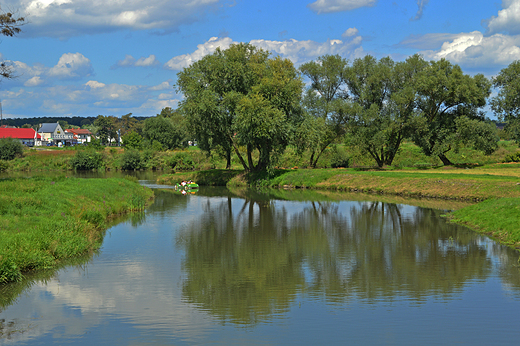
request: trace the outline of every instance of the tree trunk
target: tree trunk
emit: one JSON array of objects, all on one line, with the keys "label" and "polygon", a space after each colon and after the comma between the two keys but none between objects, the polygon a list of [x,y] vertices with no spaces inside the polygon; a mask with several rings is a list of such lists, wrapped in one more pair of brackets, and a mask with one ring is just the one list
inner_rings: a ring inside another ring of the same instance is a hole
[{"label": "tree trunk", "polygon": [[442,163],[446,166],[450,166],[454,164],[446,157],[444,153],[442,153],[437,156],[441,159]]},{"label": "tree trunk", "polygon": [[226,152],[226,169],[231,169],[231,152],[230,150]]}]

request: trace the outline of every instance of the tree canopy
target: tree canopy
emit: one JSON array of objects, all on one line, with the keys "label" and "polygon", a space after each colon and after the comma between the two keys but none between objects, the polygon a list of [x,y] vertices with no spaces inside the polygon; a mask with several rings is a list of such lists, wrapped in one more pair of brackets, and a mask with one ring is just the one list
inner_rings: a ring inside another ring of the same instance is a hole
[{"label": "tree canopy", "polygon": [[510,64],[507,68],[502,69],[500,73],[493,79],[493,86],[499,89],[498,95],[491,99],[491,107],[499,119],[508,123],[506,129],[519,144],[520,142],[520,60],[516,60]]},{"label": "tree canopy", "polygon": [[[288,143],[296,124],[301,117],[300,106],[301,93],[303,86],[299,73],[290,60],[278,57],[272,58],[268,52],[247,43],[236,44],[225,50],[218,49],[212,54],[206,56],[178,73],[177,89],[185,95],[179,109],[186,116],[189,130],[195,135],[199,147],[205,151],[219,150],[226,158],[228,168],[231,164],[231,153],[234,151],[246,171],[260,170],[268,167],[274,154],[283,150]],[[258,159],[253,160],[255,150],[258,154]]]}]

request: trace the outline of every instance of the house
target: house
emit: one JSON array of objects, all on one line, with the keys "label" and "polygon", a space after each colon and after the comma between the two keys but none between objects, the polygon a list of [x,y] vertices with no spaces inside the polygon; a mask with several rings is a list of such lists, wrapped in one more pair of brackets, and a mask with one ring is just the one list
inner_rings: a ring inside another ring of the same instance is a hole
[{"label": "house", "polygon": [[87,129],[66,129],[65,132],[72,134],[74,139],[74,144],[83,144],[90,143],[92,138],[92,133]]},{"label": "house", "polygon": [[56,145],[60,146],[67,145],[72,145],[74,141],[73,134],[65,132],[62,128],[59,123],[43,123],[38,130],[38,134],[40,134],[42,138],[42,145]]},{"label": "house", "polygon": [[12,128],[0,127],[0,138],[6,138],[11,137],[20,140],[21,143],[27,146],[35,146],[41,145],[41,137],[34,129],[30,128]]}]

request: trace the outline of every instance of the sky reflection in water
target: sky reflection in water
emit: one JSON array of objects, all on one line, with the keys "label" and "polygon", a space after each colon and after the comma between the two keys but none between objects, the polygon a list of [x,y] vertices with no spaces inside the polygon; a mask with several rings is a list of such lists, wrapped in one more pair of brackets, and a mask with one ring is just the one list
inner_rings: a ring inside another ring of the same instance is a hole
[{"label": "sky reflection in water", "polygon": [[[379,202],[332,201],[325,198],[313,201],[284,201],[283,192],[277,192],[275,197],[255,192],[202,189],[197,195],[183,196],[169,189],[156,190],[157,200],[147,211],[109,229],[100,253],[83,265],[64,268],[45,282],[36,282],[0,313],[3,335],[0,344],[139,344],[152,342],[160,344],[205,344],[210,342],[226,344],[345,344],[437,344],[441,343],[514,344],[520,335],[520,323],[517,317],[520,306],[520,273],[517,265],[518,253],[463,228],[445,223],[441,211]],[[1,294],[10,294],[5,288]]]}]

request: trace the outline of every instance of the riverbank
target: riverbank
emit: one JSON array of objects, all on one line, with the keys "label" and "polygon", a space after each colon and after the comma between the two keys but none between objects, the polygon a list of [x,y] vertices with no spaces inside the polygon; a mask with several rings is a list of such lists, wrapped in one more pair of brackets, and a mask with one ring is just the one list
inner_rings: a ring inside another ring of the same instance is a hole
[{"label": "riverbank", "polygon": [[191,179],[202,185],[225,185],[229,187],[247,186],[281,188],[297,188],[336,191],[359,192],[417,198],[421,199],[425,198],[452,201],[481,202],[474,205],[467,206],[450,214],[449,219],[453,222],[466,225],[476,231],[490,236],[507,245],[520,248],[520,195],[520,164],[493,164],[485,166],[469,168],[443,167],[425,170],[386,170],[366,171],[358,169],[320,169],[274,170],[270,175],[266,173],[246,174],[242,171],[234,170],[218,170],[184,173],[167,174],[159,177],[158,184],[174,184],[179,181]]},{"label": "riverbank", "polygon": [[55,267],[60,261],[96,250],[101,244],[107,222],[120,215],[133,211],[143,210],[147,201],[153,197],[152,191],[139,185],[137,180],[112,178],[106,179],[85,179],[62,177],[56,178],[41,177],[29,178],[16,178],[0,180],[0,216],[0,283],[20,280],[24,272],[29,270]]}]

